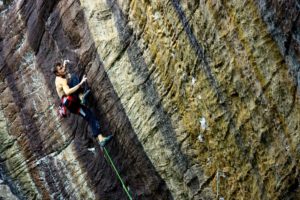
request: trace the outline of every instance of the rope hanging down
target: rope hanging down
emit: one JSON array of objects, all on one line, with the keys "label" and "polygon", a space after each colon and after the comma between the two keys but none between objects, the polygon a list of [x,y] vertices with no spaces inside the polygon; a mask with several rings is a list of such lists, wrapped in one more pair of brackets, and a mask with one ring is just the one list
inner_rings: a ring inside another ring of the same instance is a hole
[{"label": "rope hanging down", "polygon": [[122,185],[123,188],[129,199],[129,200],[133,200],[132,196],[130,195],[129,191],[121,177],[111,158],[109,155],[109,154],[105,147],[103,147],[105,155],[105,158],[108,158],[105,160],[108,160],[112,168],[115,172],[115,173],[117,176]]}]

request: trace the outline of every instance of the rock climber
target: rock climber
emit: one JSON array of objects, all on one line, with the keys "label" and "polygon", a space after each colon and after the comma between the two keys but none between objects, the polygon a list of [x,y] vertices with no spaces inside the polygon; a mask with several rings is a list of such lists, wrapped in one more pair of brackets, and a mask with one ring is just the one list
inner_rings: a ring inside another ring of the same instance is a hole
[{"label": "rock climber", "polygon": [[64,60],[63,64],[59,62],[55,63],[53,67],[53,72],[56,76],[55,81],[55,85],[58,95],[61,100],[62,106],[66,107],[71,113],[77,114],[83,117],[88,123],[92,130],[93,137],[97,138],[99,143],[102,148],[112,139],[112,135],[105,137],[100,133],[100,125],[98,120],[95,116],[94,113],[83,104],[87,95],[89,92],[89,90],[84,93],[82,91],[82,85],[87,81],[87,77],[84,75],[80,82],[79,79],[76,75],[70,75],[67,71],[67,64],[71,61],[67,60]]}]

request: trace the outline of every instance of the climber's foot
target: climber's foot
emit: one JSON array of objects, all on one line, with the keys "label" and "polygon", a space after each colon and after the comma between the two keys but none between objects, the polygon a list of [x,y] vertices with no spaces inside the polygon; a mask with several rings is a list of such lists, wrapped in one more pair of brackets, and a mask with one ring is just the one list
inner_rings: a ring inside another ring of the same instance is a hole
[{"label": "climber's foot", "polygon": [[111,140],[113,136],[111,135],[108,136],[103,138],[105,139],[101,140],[103,141],[99,141],[99,145],[102,147],[103,147]]}]

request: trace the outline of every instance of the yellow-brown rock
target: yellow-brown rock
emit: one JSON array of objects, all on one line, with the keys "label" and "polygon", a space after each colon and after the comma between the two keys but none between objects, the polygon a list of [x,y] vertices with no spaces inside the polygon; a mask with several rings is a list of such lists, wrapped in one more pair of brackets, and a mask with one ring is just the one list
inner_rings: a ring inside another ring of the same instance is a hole
[{"label": "yellow-brown rock", "polygon": [[299,85],[300,5],[297,1],[235,0],[180,1],[138,0],[125,1],[119,0],[54,0],[10,1],[0,1],[0,198],[21,199],[127,199],[126,193],[90,132],[88,125],[80,117],[73,115],[66,119],[60,119],[56,113],[59,100],[55,90],[54,79],[51,69],[54,63],[66,59],[71,60],[70,71],[80,75],[87,74],[92,93],[88,104],[99,117],[104,134],[113,134],[114,138],[107,148],[127,186],[133,199],[277,199],[300,199],[299,170],[300,141],[299,136],[300,118]]}]

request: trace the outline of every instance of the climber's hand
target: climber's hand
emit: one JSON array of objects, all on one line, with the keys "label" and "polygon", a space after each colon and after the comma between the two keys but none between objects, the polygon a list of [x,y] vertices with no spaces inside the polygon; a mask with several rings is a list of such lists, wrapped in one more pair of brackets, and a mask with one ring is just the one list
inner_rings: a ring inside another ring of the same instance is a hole
[{"label": "climber's hand", "polygon": [[64,67],[67,63],[70,63],[70,60],[67,59],[63,61],[63,63]]},{"label": "climber's hand", "polygon": [[85,81],[86,83],[87,79],[86,75],[84,75],[80,83],[81,86]]}]

